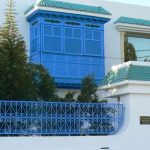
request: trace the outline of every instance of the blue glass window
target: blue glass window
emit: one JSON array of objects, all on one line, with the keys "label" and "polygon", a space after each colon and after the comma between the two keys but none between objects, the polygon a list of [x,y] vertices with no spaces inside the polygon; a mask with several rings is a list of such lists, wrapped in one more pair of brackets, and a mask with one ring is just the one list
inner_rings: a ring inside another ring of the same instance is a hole
[{"label": "blue glass window", "polygon": [[60,52],[61,50],[61,44],[60,44],[61,42],[61,38],[49,36],[45,36],[44,39],[44,50],[47,51],[56,52]]},{"label": "blue glass window", "polygon": [[93,39],[95,40],[99,40],[100,42],[101,38],[101,33],[98,31],[93,31]]},{"label": "blue glass window", "polygon": [[72,37],[72,29],[70,28],[65,28],[65,37]]},{"label": "blue glass window", "polygon": [[85,39],[92,39],[92,31],[90,30],[86,30],[85,33]]},{"label": "blue glass window", "polygon": [[44,26],[44,35],[52,35],[52,27],[50,26]]},{"label": "blue glass window", "polygon": [[37,50],[37,38],[35,38],[31,40],[31,48],[32,52],[36,52]]},{"label": "blue glass window", "polygon": [[65,53],[74,54],[80,54],[82,53],[82,49],[81,34],[81,29],[75,28],[65,28],[65,44],[64,42],[65,46]]},{"label": "blue glass window", "polygon": [[56,36],[61,36],[61,28],[59,27],[53,27],[53,35]]},{"label": "blue glass window", "polygon": [[65,51],[66,53],[79,54],[81,53],[81,40],[77,39],[71,39],[67,38],[66,40],[65,38]]},{"label": "blue glass window", "polygon": [[62,52],[62,38],[61,33],[62,35],[61,27],[57,26],[53,26],[49,25],[50,26],[44,26],[44,51],[55,52]]},{"label": "blue glass window", "polygon": [[38,48],[38,27],[34,27],[33,29],[32,27],[31,34],[31,52],[36,52]]},{"label": "blue glass window", "polygon": [[88,55],[100,56],[101,54],[101,45],[102,47],[101,42],[101,32],[97,30],[85,30],[84,34],[85,32],[85,54]]},{"label": "blue glass window", "polygon": [[34,30],[34,36],[37,37],[38,33],[38,31],[37,26]]},{"label": "blue glass window", "polygon": [[73,37],[77,38],[81,38],[81,30],[79,29],[74,29],[73,32]]}]

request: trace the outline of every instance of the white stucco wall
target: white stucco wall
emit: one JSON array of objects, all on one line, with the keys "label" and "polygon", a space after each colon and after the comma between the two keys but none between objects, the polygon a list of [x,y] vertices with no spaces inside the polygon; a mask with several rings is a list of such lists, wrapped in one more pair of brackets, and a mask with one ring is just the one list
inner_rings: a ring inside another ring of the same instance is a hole
[{"label": "white stucco wall", "polygon": [[[149,133],[150,129],[150,125],[140,125],[140,116],[150,116],[150,108],[149,110],[150,102],[150,94],[137,94],[131,93],[133,94],[129,94],[122,96],[121,97],[121,102],[123,102],[125,106],[125,120],[124,125],[122,129],[118,134],[119,140],[118,140],[120,149],[122,146],[122,150],[126,150],[124,149],[131,150],[148,150],[150,149],[149,138],[150,140],[150,135]],[[142,92],[142,89],[141,90]]]},{"label": "white stucco wall", "polygon": [[11,150],[101,150],[101,147],[108,147],[110,146],[109,150],[116,150],[115,143],[117,142],[114,137],[93,137],[86,136],[82,137],[27,137],[11,138],[13,137],[5,138],[0,138],[0,149],[5,150],[10,150],[11,147]]},{"label": "white stucco wall", "polygon": [[[123,4],[114,2],[110,2],[102,0],[72,0],[71,1],[72,2],[82,3],[87,4],[94,5],[98,5],[103,7],[107,10],[112,13],[112,18],[110,22],[105,25],[105,55],[106,59],[105,60],[106,74],[111,67],[113,65],[119,64],[121,62],[120,33],[118,32],[114,26],[114,21],[120,17],[121,16],[126,16],[139,18],[148,19],[150,20],[150,14],[149,16],[150,8],[148,7],[133,5]],[[25,40],[27,44],[27,50],[29,50],[29,26],[28,22],[26,22],[24,13],[26,9],[30,7],[36,0],[15,0],[16,2],[16,10],[18,14],[17,15],[17,22],[20,30],[23,35]],[[4,21],[4,12],[6,8],[6,0],[0,0],[0,24],[1,26]],[[70,1],[68,0],[63,0],[66,1]]]},{"label": "white stucco wall", "polygon": [[[145,116],[150,117],[150,82],[149,80],[143,81],[143,76],[141,75],[142,76],[138,78],[142,80],[137,80],[139,81],[133,80],[127,80],[112,84],[101,87],[103,89],[105,89],[105,97],[116,98],[124,105],[124,121],[123,126],[119,132],[115,135],[115,139],[117,139],[117,142],[115,146],[120,150],[149,150],[150,148],[149,140],[150,138],[150,132],[149,134],[150,128],[150,124],[141,125],[140,122],[140,118],[141,116]],[[117,68],[125,66],[129,66],[129,64],[135,65],[142,66],[150,67],[150,63],[140,62],[130,62],[115,66],[113,68],[117,73]],[[145,77],[149,74],[145,72]]]},{"label": "white stucco wall", "polygon": [[[139,116],[150,116],[150,94],[136,94],[132,93],[121,96],[120,100],[125,106],[125,120],[124,125],[122,129],[118,134],[111,136],[91,136],[69,137],[71,136],[65,137],[5,137],[0,137],[0,150],[27,150],[25,149],[32,150],[99,150],[103,147],[109,147],[109,150],[150,150],[149,138],[150,139],[150,125],[139,125]],[[105,56],[108,57],[105,62],[106,62],[106,73],[112,65],[117,64],[121,62],[120,39],[120,34],[115,28],[113,23],[118,17],[122,16],[126,16],[146,19],[150,19],[150,14],[149,16],[150,8],[148,7],[138,6],[116,3],[112,2],[108,2],[96,0],[87,0],[82,2],[95,4],[103,7],[112,13],[112,20],[106,24],[105,29]],[[17,22],[20,30],[24,37],[27,44],[27,48],[29,51],[29,29],[28,24],[25,19],[24,12],[35,0],[16,0],[16,5],[18,14],[17,17]],[[6,4],[6,0],[0,0],[0,24],[4,23],[4,12]]]},{"label": "white stucco wall", "polygon": [[[32,137],[0,137],[0,149],[5,150],[18,150],[27,150],[25,149],[32,150],[100,150],[103,148],[107,148],[110,150],[149,150],[150,146],[149,142],[150,136],[149,132],[150,130],[150,125],[140,125],[140,116],[150,116],[150,94],[146,94],[138,93],[140,94],[128,93],[130,94],[125,94],[120,97],[121,103],[123,103],[125,107],[125,111],[124,122],[123,126],[119,133],[115,135],[109,136],[70,136],[65,137],[65,136],[58,137],[54,136],[50,137],[39,137],[34,136]],[[143,90],[144,92],[144,87]]]}]

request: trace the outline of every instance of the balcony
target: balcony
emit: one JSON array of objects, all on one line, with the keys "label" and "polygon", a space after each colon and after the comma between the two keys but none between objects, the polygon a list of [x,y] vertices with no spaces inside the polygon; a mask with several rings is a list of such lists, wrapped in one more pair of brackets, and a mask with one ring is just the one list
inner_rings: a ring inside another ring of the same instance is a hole
[{"label": "balcony", "polygon": [[45,135],[52,136],[63,135],[65,136],[70,135],[74,136],[75,135],[111,135],[117,132],[120,128],[122,124],[123,120],[123,105],[116,103],[82,103],[74,102],[70,103],[64,102],[45,102],[23,101],[0,101],[0,136],[21,136],[32,135],[47,136]]}]

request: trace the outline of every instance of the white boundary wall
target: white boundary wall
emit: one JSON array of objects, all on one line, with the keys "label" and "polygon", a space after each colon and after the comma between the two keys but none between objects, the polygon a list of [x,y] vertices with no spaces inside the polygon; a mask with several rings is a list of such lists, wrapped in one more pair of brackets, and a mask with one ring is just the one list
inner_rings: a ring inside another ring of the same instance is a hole
[{"label": "white boundary wall", "polygon": [[73,137],[71,136],[63,137],[65,136],[59,137],[35,137],[37,136],[29,137],[0,137],[0,150],[54,150],[100,150],[103,148],[109,148],[109,150],[149,150],[150,148],[149,140],[150,138],[150,125],[140,125],[139,121],[140,123],[139,117],[142,116],[150,116],[150,94],[144,94],[140,93],[142,94],[124,94],[124,95],[120,97],[121,102],[125,105],[125,121],[123,126],[121,130],[118,134],[110,136],[77,136]]},{"label": "white boundary wall", "polygon": [[116,150],[115,143],[117,142],[115,138],[116,137],[91,137],[87,136],[79,137],[71,137],[67,136],[69,137],[25,137],[11,138],[13,137],[5,138],[6,137],[0,138],[0,149],[3,150],[101,150],[102,147],[110,147],[109,150]]},{"label": "white boundary wall", "polygon": [[[120,97],[120,102],[124,104],[125,109],[124,111],[125,113],[123,126],[119,132],[115,135],[107,136],[66,136],[36,137],[37,136],[29,137],[0,137],[0,150],[27,150],[25,149],[32,150],[100,150],[103,148],[107,148],[110,150],[149,150],[150,148],[149,140],[150,138],[150,125],[140,125],[140,116],[150,116],[150,92],[148,92],[148,89],[150,89],[150,85],[141,84],[141,90],[138,94],[136,90],[137,89],[135,88],[140,86],[138,85],[134,84],[129,84],[125,85],[122,85],[122,89],[120,93],[115,95],[115,97]],[[119,90],[121,86],[114,88],[116,89],[115,91]],[[131,91],[131,88],[135,90]],[[110,91],[112,90],[109,91],[110,93],[114,90]],[[114,96],[114,93],[111,95]]]},{"label": "white boundary wall", "polygon": [[[145,93],[144,90],[148,91],[150,88],[150,86],[144,85],[141,84],[141,93],[137,94],[132,93],[128,92],[123,94],[120,98],[121,102],[125,104],[125,120],[124,125],[122,129],[118,134],[111,136],[102,136],[94,137],[96,136],[66,137],[0,137],[0,150],[99,150],[104,147],[108,148],[111,150],[150,150],[150,142],[149,144],[150,136],[150,125],[140,125],[139,121],[139,116],[150,116],[150,93]],[[137,6],[117,3],[101,1],[97,0],[87,0],[86,3],[90,2],[92,4],[100,5],[112,13],[112,20],[106,25],[105,30],[105,51],[106,57],[121,58],[120,41],[120,33],[116,29],[113,24],[116,19],[121,16],[126,16],[146,19],[150,19],[150,14],[149,16],[150,9],[149,7]],[[29,51],[29,24],[25,21],[24,11],[36,0],[16,0],[17,12],[20,12],[17,16],[17,21],[20,29],[27,43],[27,48]],[[0,0],[0,25],[4,22],[3,14],[6,4],[6,0]],[[120,63],[122,61],[119,59],[112,59],[108,58],[106,61],[106,70],[108,70],[112,65]]]}]

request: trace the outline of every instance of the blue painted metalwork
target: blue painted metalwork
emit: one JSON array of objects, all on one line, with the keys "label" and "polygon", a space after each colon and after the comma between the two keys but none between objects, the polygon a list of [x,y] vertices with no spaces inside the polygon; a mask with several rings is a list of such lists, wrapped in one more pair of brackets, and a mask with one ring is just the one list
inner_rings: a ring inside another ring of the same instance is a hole
[{"label": "blue painted metalwork", "polygon": [[123,105],[119,104],[99,103],[81,103],[69,102],[71,103],[65,102],[44,102],[22,101],[0,101],[0,135],[30,135],[110,135],[116,133],[120,128],[123,121]]},{"label": "blue painted metalwork", "polygon": [[88,75],[94,75],[97,83],[104,78],[105,73],[104,56],[104,24],[110,19],[96,17],[62,13],[38,10],[28,17],[27,19],[30,23],[30,32],[31,54],[31,60],[32,62],[44,65],[55,79],[56,82],[59,87],[70,87],[74,88],[77,87],[79,88],[82,78]]}]

